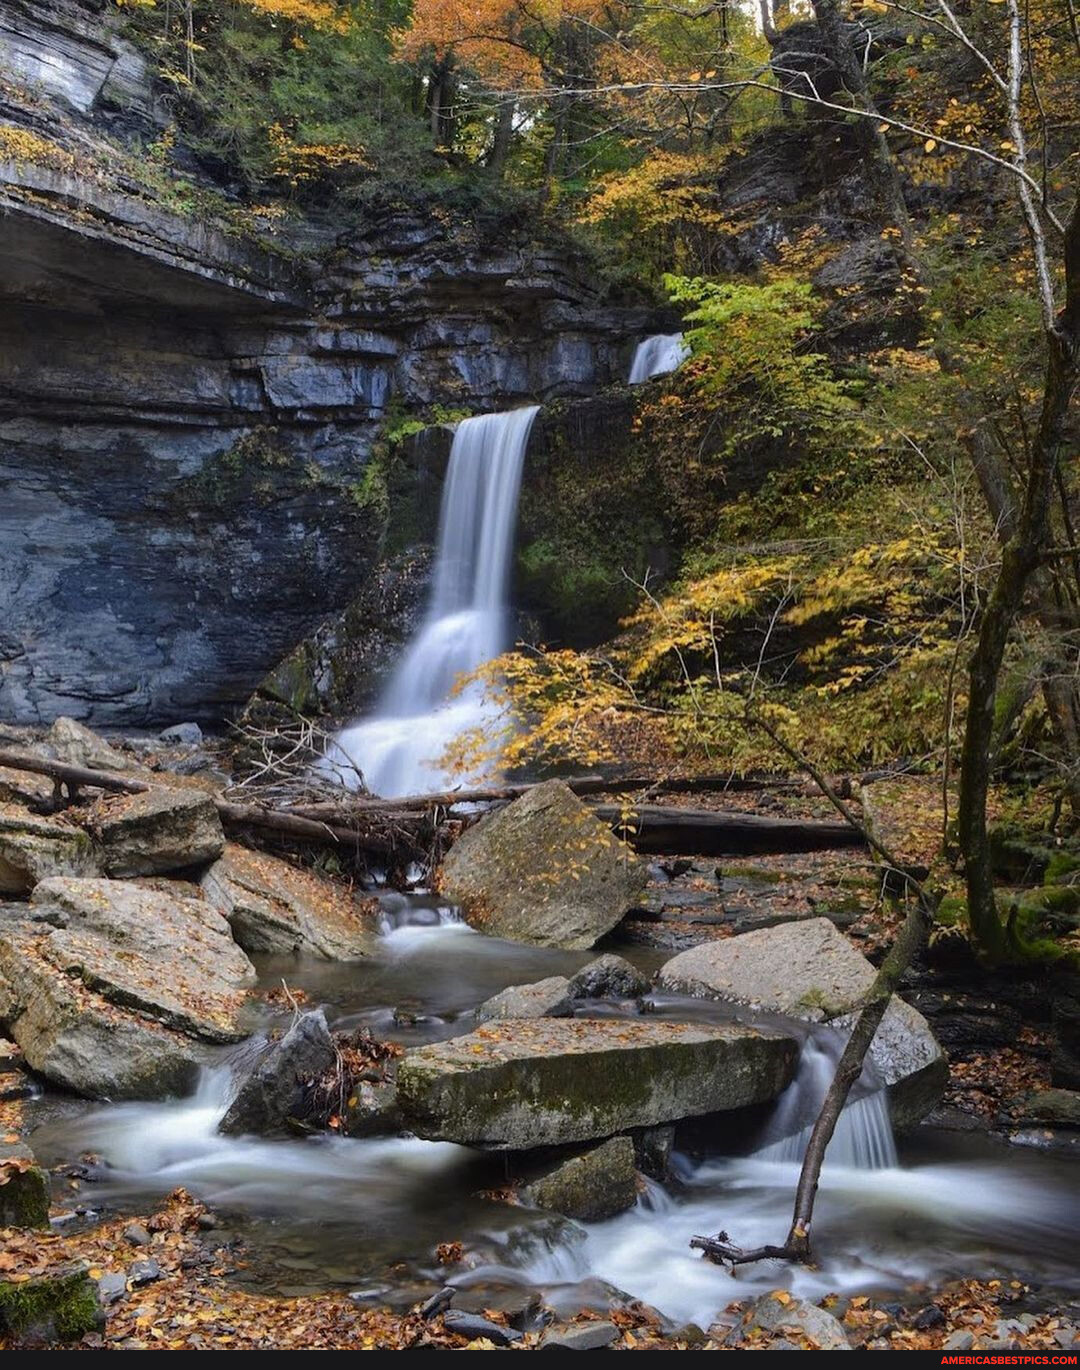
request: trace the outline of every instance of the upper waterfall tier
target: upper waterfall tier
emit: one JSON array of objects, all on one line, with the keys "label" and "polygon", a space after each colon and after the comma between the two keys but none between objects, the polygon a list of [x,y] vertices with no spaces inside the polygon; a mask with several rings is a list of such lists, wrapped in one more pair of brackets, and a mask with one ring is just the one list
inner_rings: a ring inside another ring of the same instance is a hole
[{"label": "upper waterfall tier", "polygon": [[629,384],[639,384],[656,376],[676,370],[689,355],[689,350],[681,333],[651,335],[638,344],[633,360],[629,376]]}]

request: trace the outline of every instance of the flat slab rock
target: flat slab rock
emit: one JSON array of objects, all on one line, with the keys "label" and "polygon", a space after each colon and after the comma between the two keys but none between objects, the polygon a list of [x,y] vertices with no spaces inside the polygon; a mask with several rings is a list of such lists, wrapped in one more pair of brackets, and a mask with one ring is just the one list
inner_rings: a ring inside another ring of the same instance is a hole
[{"label": "flat slab rock", "polygon": [[461,906],[469,924],[490,935],[531,944],[575,949],[589,949],[640,900],[646,882],[646,866],[597,819],[563,782],[555,780],[542,783],[464,832],[447,854],[440,875],[442,891]]},{"label": "flat slab rock", "polygon": [[223,829],[213,799],[201,790],[159,787],[145,792],[129,795],[112,794],[99,798],[90,810],[86,824],[98,843],[104,868],[110,876],[125,877],[163,873],[206,864],[221,855],[225,844]]},{"label": "flat slab rock", "polygon": [[740,1107],[774,1098],[792,1078],[799,1047],[793,1039],[739,1025],[706,1026],[635,1020],[542,1019],[493,1023],[466,1036],[407,1051],[398,1073],[398,1101],[406,1125],[419,1136],[497,1149],[520,1149],[605,1138],[622,1131]]},{"label": "flat slab rock", "polygon": [[189,1087],[197,1068],[196,1042],[233,1042],[246,1035],[241,1013],[255,969],[233,941],[225,919],[201,899],[166,889],[120,881],[55,877],[40,883],[34,891],[27,919],[0,924],[0,1020],[21,1048],[29,1068],[67,1089],[92,1097],[156,1097]]},{"label": "flat slab rock", "polygon": [[229,842],[221,858],[212,865],[201,881],[206,898],[227,918],[237,944],[252,954],[300,953],[335,960],[358,959],[370,953],[378,937],[374,901],[357,899],[343,886],[274,857]]},{"label": "flat slab rock", "polygon": [[[732,938],[704,943],[679,954],[661,968],[657,984],[668,990],[750,1004],[761,1009],[851,1030],[854,1014],[877,976],[874,968],[827,918],[816,919],[754,931]],[[870,1056],[890,1094],[890,1107],[895,1127],[907,1127],[921,1120],[939,1101],[947,1079],[947,1058],[925,1019],[916,1009],[894,996],[870,1048]]]}]

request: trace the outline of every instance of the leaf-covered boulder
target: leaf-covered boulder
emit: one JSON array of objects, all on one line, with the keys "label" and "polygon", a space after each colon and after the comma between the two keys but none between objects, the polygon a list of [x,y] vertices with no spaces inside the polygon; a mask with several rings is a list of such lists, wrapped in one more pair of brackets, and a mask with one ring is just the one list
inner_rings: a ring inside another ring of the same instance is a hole
[{"label": "leaf-covered boulder", "polygon": [[95,802],[86,823],[98,843],[104,868],[109,875],[117,878],[171,872],[207,864],[221,855],[225,845],[224,833],[213,799],[201,790],[157,787],[141,793],[104,796]]},{"label": "leaf-covered boulder", "polygon": [[200,1044],[236,1041],[247,1034],[243,1018],[247,990],[254,979],[254,968],[232,940],[226,920],[201,899],[168,889],[110,880],[52,878],[36,886],[27,918],[0,923],[0,1022],[19,1046],[30,1070],[75,1093],[98,1098],[152,1098],[187,1091],[202,1059]]},{"label": "leaf-covered boulder", "polygon": [[206,898],[227,918],[236,941],[245,951],[255,954],[303,954],[333,960],[355,960],[369,954],[377,938],[376,907],[372,900],[358,898],[341,884],[268,855],[230,843],[201,879]]},{"label": "leaf-covered boulder", "polygon": [[646,866],[560,781],[554,780],[535,787],[464,832],[451,849],[442,866],[440,881],[444,894],[462,907],[469,924],[490,935],[537,945],[577,949],[589,949],[639,901],[646,882]]}]

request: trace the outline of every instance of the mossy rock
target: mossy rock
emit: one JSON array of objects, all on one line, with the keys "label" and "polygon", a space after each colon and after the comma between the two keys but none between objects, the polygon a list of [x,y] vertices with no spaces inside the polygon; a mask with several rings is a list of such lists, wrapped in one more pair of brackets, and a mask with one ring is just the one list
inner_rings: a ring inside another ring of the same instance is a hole
[{"label": "mossy rock", "polygon": [[49,1229],[50,1184],[48,1174],[33,1163],[33,1156],[27,1147],[9,1146],[0,1151],[0,1227]]},{"label": "mossy rock", "polygon": [[993,872],[1000,879],[1016,884],[1041,883],[1058,851],[1045,840],[1041,834],[1031,834],[1016,824],[993,825],[988,833]]},{"label": "mossy rock", "polygon": [[104,1319],[98,1298],[97,1287],[84,1265],[56,1271],[30,1280],[0,1282],[0,1331],[17,1346],[46,1346],[59,1342],[70,1342],[102,1327]]}]

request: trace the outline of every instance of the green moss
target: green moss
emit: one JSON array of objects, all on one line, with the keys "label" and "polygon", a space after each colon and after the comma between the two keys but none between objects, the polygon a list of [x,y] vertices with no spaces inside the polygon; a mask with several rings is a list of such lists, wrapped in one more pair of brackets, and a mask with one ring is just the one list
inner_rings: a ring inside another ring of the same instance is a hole
[{"label": "green moss", "polygon": [[938,905],[936,913],[936,922],[943,927],[954,927],[967,926],[967,901],[960,895],[945,895]]},{"label": "green moss", "polygon": [[284,704],[293,714],[310,717],[318,714],[321,709],[321,702],[312,673],[312,666],[306,646],[302,644],[293,654],[271,671],[260,685],[259,694]]},{"label": "green moss", "polygon": [[0,1227],[47,1229],[49,1225],[50,1189],[48,1174],[38,1167],[34,1166],[24,1170],[11,1169],[7,1173],[6,1182],[0,1186]]},{"label": "green moss", "polygon": [[1059,883],[1067,877],[1080,869],[1080,855],[1073,851],[1067,850],[1062,850],[1054,853],[1048,861],[1044,877],[1044,883],[1049,884]]},{"label": "green moss", "polygon": [[14,1340],[40,1342],[73,1341],[100,1327],[102,1320],[96,1286],[82,1267],[58,1272],[22,1282],[0,1282],[0,1329]]}]

